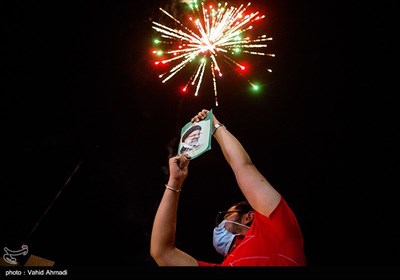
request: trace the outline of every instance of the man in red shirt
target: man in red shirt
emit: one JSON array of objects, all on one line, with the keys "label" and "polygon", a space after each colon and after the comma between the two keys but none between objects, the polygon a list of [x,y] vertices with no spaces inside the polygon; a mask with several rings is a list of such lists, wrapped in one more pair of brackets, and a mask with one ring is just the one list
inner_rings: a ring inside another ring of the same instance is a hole
[{"label": "man in red shirt", "polygon": [[[180,190],[188,174],[189,158],[183,154],[169,158],[169,164],[170,176],[154,220],[151,238],[150,253],[158,265],[163,266],[306,266],[306,260],[304,253],[302,232],[295,216],[283,198],[269,183],[253,164],[249,156],[239,141],[213,116],[214,136],[220,146],[225,158],[232,169],[236,178],[238,185],[247,200],[236,204],[226,211],[221,213],[222,219],[214,229],[213,244],[217,251],[225,257],[221,264],[210,263],[198,260],[177,248],[175,244],[176,222]],[[191,122],[198,122],[206,117],[209,111],[204,109],[192,118]]]}]

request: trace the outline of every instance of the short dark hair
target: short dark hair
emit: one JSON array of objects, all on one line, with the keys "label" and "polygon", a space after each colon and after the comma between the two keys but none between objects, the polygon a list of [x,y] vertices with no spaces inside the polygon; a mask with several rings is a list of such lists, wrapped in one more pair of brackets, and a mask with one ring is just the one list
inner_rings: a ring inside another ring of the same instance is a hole
[{"label": "short dark hair", "polygon": [[184,142],[189,135],[194,131],[199,130],[200,130],[203,128],[199,125],[195,125],[191,127],[183,134],[182,138],[182,142]]},{"label": "short dark hair", "polygon": [[245,200],[238,202],[237,203],[232,206],[234,206],[236,210],[238,210],[242,213],[248,213],[249,211],[253,211],[253,209],[249,203]]}]

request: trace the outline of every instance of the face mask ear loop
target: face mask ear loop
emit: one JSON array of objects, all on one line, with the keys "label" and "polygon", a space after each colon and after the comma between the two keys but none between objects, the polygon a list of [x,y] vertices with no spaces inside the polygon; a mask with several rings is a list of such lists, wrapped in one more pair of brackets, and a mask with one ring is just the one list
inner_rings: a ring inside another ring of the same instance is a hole
[{"label": "face mask ear loop", "polygon": [[[231,223],[242,226],[246,228],[251,228],[248,226],[237,222],[226,220],[226,222],[224,223]],[[223,225],[225,226],[225,224]]]}]

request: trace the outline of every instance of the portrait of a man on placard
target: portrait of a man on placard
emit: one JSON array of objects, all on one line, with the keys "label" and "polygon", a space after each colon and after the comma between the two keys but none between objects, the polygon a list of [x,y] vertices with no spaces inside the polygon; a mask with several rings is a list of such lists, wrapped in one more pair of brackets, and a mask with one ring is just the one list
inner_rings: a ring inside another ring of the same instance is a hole
[{"label": "portrait of a man on placard", "polygon": [[181,130],[181,135],[178,150],[178,154],[187,154],[192,160],[205,152],[211,148],[212,124],[211,126],[212,118],[212,113],[207,115],[207,118],[199,122],[195,123],[190,122],[185,125]]}]

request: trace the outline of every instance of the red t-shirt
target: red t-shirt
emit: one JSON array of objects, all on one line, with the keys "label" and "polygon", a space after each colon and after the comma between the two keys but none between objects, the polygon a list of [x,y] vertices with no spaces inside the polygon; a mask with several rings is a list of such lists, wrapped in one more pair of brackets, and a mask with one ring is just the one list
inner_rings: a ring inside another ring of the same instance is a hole
[{"label": "red t-shirt", "polygon": [[297,220],[295,216],[283,198],[282,197],[280,202],[269,218],[255,211],[254,221],[246,234],[241,238],[235,237],[235,247],[231,252],[224,260],[221,264],[211,263],[202,261],[198,261],[199,266],[305,266],[306,262],[303,247],[303,238],[301,230]]}]

